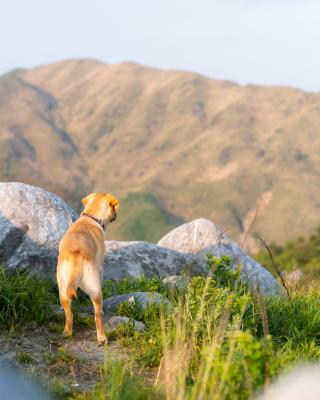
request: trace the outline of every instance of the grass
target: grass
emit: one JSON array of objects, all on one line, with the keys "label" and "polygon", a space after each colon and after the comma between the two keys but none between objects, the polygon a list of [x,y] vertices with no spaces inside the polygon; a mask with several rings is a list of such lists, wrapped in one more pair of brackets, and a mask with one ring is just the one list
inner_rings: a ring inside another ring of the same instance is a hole
[{"label": "grass", "polygon": [[17,329],[22,329],[33,323],[42,324],[47,323],[52,316],[51,307],[56,301],[53,284],[48,281],[42,281],[25,273],[17,272],[8,275],[0,265],[0,330],[5,330],[13,332]]},{"label": "grass", "polygon": [[[175,290],[163,284],[159,278],[148,279],[142,278],[133,280],[123,279],[119,282],[107,281],[104,286],[104,295],[109,296],[138,290],[157,291],[170,299],[171,307],[155,306],[142,310],[134,305],[122,304],[118,310],[118,314],[126,315],[131,319],[128,324],[121,325],[108,339],[118,341],[123,349],[127,348],[131,358],[125,362],[110,358],[107,345],[105,349],[105,362],[97,376],[96,387],[84,391],[69,393],[68,397],[80,400],[103,399],[164,399],[168,400],[223,399],[249,399],[261,392],[267,392],[271,382],[281,373],[304,361],[310,362],[320,360],[320,293],[313,288],[307,291],[291,290],[288,297],[261,297],[238,282],[239,271],[227,271],[231,260],[226,257],[218,258],[209,257],[208,262],[212,272],[209,277],[193,277],[183,289]],[[24,274],[7,275],[2,268],[0,299],[1,329],[11,331],[16,323],[23,328],[33,322],[48,325],[48,329],[57,331],[62,321],[52,321],[48,311],[50,303],[57,301],[55,286]],[[73,356],[63,345],[46,362],[63,364],[67,368],[74,368]],[[16,357],[23,364],[37,365],[37,359],[30,350],[20,349]],[[132,319],[143,321],[146,326],[146,331],[135,332],[131,323]],[[155,371],[151,381],[144,378],[149,370]],[[80,295],[80,303],[86,300]]]},{"label": "grass", "polygon": [[320,333],[320,293],[314,290],[303,293],[299,291],[291,291],[290,297],[278,297],[262,298],[258,294],[250,292],[247,287],[237,283],[237,272],[227,273],[224,267],[229,261],[225,258],[210,263],[216,267],[213,277],[204,278],[198,277],[193,278],[183,292],[169,292],[168,295],[173,306],[173,310],[151,308],[143,313],[131,306],[125,308],[126,315],[143,321],[146,325],[146,331],[138,333],[128,328],[119,330],[118,334],[124,346],[129,346],[133,353],[134,362],[143,370],[152,367],[158,367],[157,379],[154,384],[154,394],[169,399],[248,399],[260,391],[267,391],[271,381],[281,372],[291,368],[301,361],[318,361],[320,354],[319,345]]},{"label": "grass", "polygon": [[94,390],[84,392],[80,394],[76,393],[73,394],[72,398],[76,400],[103,400],[107,399],[114,400],[151,400],[164,399],[160,392],[158,394],[151,385],[146,385],[141,378],[141,377],[134,375],[133,370],[125,367],[121,362],[112,360],[106,356],[102,374],[102,381],[98,384]]}]

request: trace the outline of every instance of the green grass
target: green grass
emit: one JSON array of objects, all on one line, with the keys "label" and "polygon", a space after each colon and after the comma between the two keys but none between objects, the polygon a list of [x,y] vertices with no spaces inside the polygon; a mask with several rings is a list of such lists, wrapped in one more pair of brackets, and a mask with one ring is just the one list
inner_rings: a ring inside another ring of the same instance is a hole
[{"label": "green grass", "polygon": [[104,298],[110,297],[115,295],[124,294],[137,291],[158,292],[166,296],[167,296],[170,288],[167,284],[163,283],[162,279],[155,277],[147,279],[143,276],[135,279],[123,278],[120,281],[108,280],[104,282],[103,291]]},{"label": "green grass", "polygon": [[261,390],[267,390],[270,381],[283,371],[291,368],[302,361],[317,361],[320,356],[319,344],[320,334],[320,293],[314,290],[303,293],[299,291],[291,292],[291,297],[277,297],[263,298],[249,291],[246,286],[237,284],[237,272],[227,273],[228,258],[208,260],[214,269],[213,278],[193,277],[184,292],[169,291],[168,296],[173,306],[172,310],[151,308],[143,312],[131,305],[120,307],[119,311],[133,318],[142,320],[148,329],[138,334],[128,327],[119,329],[116,333],[124,345],[131,349],[134,361],[142,370],[152,367],[159,367],[159,379],[154,389],[154,395],[162,395],[167,399],[248,399]]},{"label": "green grass", "polygon": [[[148,279],[142,278],[130,280],[124,279],[118,282],[106,281],[104,285],[104,297],[136,291],[157,291],[168,297],[172,307],[152,306],[143,311],[133,304],[121,304],[117,314],[126,315],[130,318],[130,323],[121,325],[108,339],[118,341],[130,358],[124,362],[110,358],[106,347],[105,364],[94,388],[85,392],[69,394],[69,398],[81,400],[102,399],[165,399],[169,400],[224,399],[248,399],[263,391],[267,391],[271,381],[284,371],[293,368],[297,363],[318,361],[320,356],[320,293],[313,288],[307,291],[291,290],[288,297],[260,297],[238,281],[239,271],[227,271],[231,260],[227,257],[218,258],[208,257],[208,263],[213,275],[209,277],[192,277],[184,289],[175,290],[163,284],[159,278]],[[28,326],[32,322],[48,325],[48,329],[59,330],[59,323],[51,319],[50,304],[58,301],[55,285],[21,273],[7,275],[2,268],[0,278],[0,299],[1,330],[11,330]],[[63,346],[47,363],[58,362],[70,367],[73,362],[72,356]],[[16,356],[21,363],[29,365],[37,362],[31,351],[21,349]],[[144,321],[146,331],[134,332],[131,323],[133,319]],[[146,382],[145,375],[151,369],[155,371],[153,381]],[[78,304],[83,304],[87,299],[83,296],[79,296]]]},{"label": "green grass", "polygon": [[48,322],[52,316],[51,305],[56,303],[56,297],[54,293],[54,285],[48,281],[42,281],[25,273],[15,272],[11,274],[6,273],[4,268],[0,266],[0,330],[8,330],[12,332],[24,328],[32,323],[43,324]]},{"label": "green grass", "polygon": [[73,394],[72,398],[76,400],[151,400],[164,399],[160,392],[155,391],[153,387],[149,385],[146,385],[140,377],[133,373],[133,370],[124,366],[121,362],[113,360],[107,357],[106,357],[102,374],[103,374],[102,382],[99,383],[94,390],[84,392],[80,394],[76,393]]}]

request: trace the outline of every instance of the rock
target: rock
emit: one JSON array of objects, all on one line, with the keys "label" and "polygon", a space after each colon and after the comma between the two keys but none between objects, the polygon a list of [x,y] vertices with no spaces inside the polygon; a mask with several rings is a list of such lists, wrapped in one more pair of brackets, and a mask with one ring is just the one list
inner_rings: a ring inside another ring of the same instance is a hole
[{"label": "rock", "polygon": [[[131,320],[127,317],[123,316],[114,316],[109,319],[108,320],[105,325],[106,330],[111,333],[115,331],[118,327],[119,325],[124,324],[128,324]],[[133,325],[133,331],[138,332],[144,331],[146,328],[144,324],[144,323],[134,320],[132,321]]]},{"label": "rock", "polygon": [[71,224],[77,217],[76,213],[61,199],[57,196],[40,188],[21,183],[11,182],[10,183],[0,182],[0,264],[4,264],[7,270],[26,269],[33,273],[42,276],[53,275],[55,272],[57,259],[58,245],[62,236]]},{"label": "rock", "polygon": [[231,268],[241,267],[241,271],[240,276],[242,280],[250,284],[253,289],[257,290],[262,294],[267,295],[281,294],[281,289],[274,278],[271,273],[264,268],[245,253],[242,250],[239,245],[227,238],[220,243],[209,246],[198,253],[196,257],[199,263],[205,264],[207,261],[207,254],[211,254],[220,257],[223,255],[230,256],[233,261]]},{"label": "rock", "polygon": [[290,272],[284,271],[281,273],[285,281],[289,283],[291,285],[300,285],[303,278],[303,274],[302,270],[298,269],[296,269]]},{"label": "rock", "polygon": [[300,399],[316,400],[320,399],[320,369],[319,365],[316,364],[312,365],[304,365],[297,368],[285,375],[279,377],[277,381],[271,385],[271,388],[256,399],[263,400],[302,400]]},{"label": "rock", "polygon": [[182,252],[190,256],[193,255],[200,270],[206,268],[207,259],[206,255],[209,253],[220,258],[223,254],[231,257],[233,261],[232,268],[236,268],[240,264],[242,268],[241,271],[241,278],[255,288],[259,289],[262,294],[274,294],[282,292],[280,288],[270,272],[269,272],[245,253],[238,244],[229,239],[223,232],[210,221],[201,218],[182,225],[176,228],[163,237],[158,243],[158,245],[176,251]]},{"label": "rock", "polygon": [[24,376],[20,370],[16,367],[11,365],[0,365],[0,391],[1,399],[13,399],[20,400],[18,399],[31,400],[49,400],[49,395],[45,393],[42,387],[38,386],[38,383],[30,379],[30,376]]},{"label": "rock", "polygon": [[116,312],[119,305],[126,302],[130,304],[137,304],[143,310],[147,309],[151,305],[159,305],[164,304],[170,307],[170,302],[159,293],[155,292],[131,292],[131,293],[120,295],[113,296],[109,298],[104,300],[103,304],[103,308],[104,312],[108,313],[112,313]]},{"label": "rock", "polygon": [[195,254],[213,244],[218,243],[225,237],[224,233],[210,221],[204,218],[200,218],[184,224],[174,229],[160,239],[157,245],[176,251],[186,253]]},{"label": "rock", "polygon": [[111,241],[105,241],[105,252],[106,254],[104,266],[104,279],[109,279],[120,280],[123,276],[134,278],[144,275],[145,277],[150,278],[154,276],[165,277],[172,275],[179,275],[189,270],[195,274],[205,273],[206,269],[201,265],[194,264],[194,257],[188,254],[184,254],[174,250],[164,248],[151,243],[140,241],[125,242]]},{"label": "rock", "polygon": [[162,280],[163,283],[172,287],[174,287],[180,290],[186,289],[190,280],[190,277],[181,275],[180,276],[176,275],[172,275],[167,277]]}]

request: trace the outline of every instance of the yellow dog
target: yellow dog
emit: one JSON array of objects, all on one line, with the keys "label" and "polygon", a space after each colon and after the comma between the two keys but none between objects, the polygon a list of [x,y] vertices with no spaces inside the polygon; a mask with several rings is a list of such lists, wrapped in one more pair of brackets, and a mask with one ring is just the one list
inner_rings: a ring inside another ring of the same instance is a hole
[{"label": "yellow dog", "polygon": [[57,279],[59,290],[60,301],[65,313],[66,320],[64,332],[66,336],[72,336],[73,315],[71,309],[71,302],[76,296],[78,287],[80,287],[85,293],[89,295],[94,306],[97,337],[99,344],[105,344],[106,338],[102,314],[103,297],[102,293],[105,231],[106,224],[115,220],[117,216],[117,210],[119,206],[119,201],[112,195],[108,193],[93,193],[82,199],[84,209],[79,219],[70,227],[61,240],[59,247],[59,253],[57,269]]}]

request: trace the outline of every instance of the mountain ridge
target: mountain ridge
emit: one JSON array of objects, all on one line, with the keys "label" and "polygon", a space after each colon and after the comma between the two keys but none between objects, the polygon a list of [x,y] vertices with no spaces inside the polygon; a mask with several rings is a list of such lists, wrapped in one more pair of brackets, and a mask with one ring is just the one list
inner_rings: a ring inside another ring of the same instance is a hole
[{"label": "mountain ridge", "polygon": [[[318,223],[320,216],[320,190],[316,187],[320,177],[317,167],[320,160],[320,94],[285,87],[243,86],[232,82],[215,80],[190,72],[155,69],[132,63],[106,64],[93,60],[68,60],[26,70],[16,70],[0,77],[0,180],[20,180],[52,190],[74,205],[81,196],[92,190],[111,190],[125,197],[128,192],[146,193],[157,199],[163,211],[182,221],[197,217],[206,217],[212,219],[226,229],[231,226],[230,236],[240,239],[250,224],[250,216],[261,198],[268,193],[267,199],[254,227],[268,241],[284,242],[297,235],[310,232]],[[250,249],[254,249],[255,241],[248,239]],[[157,205],[147,200],[149,208]],[[120,233],[114,230],[115,237],[120,238]]]}]

